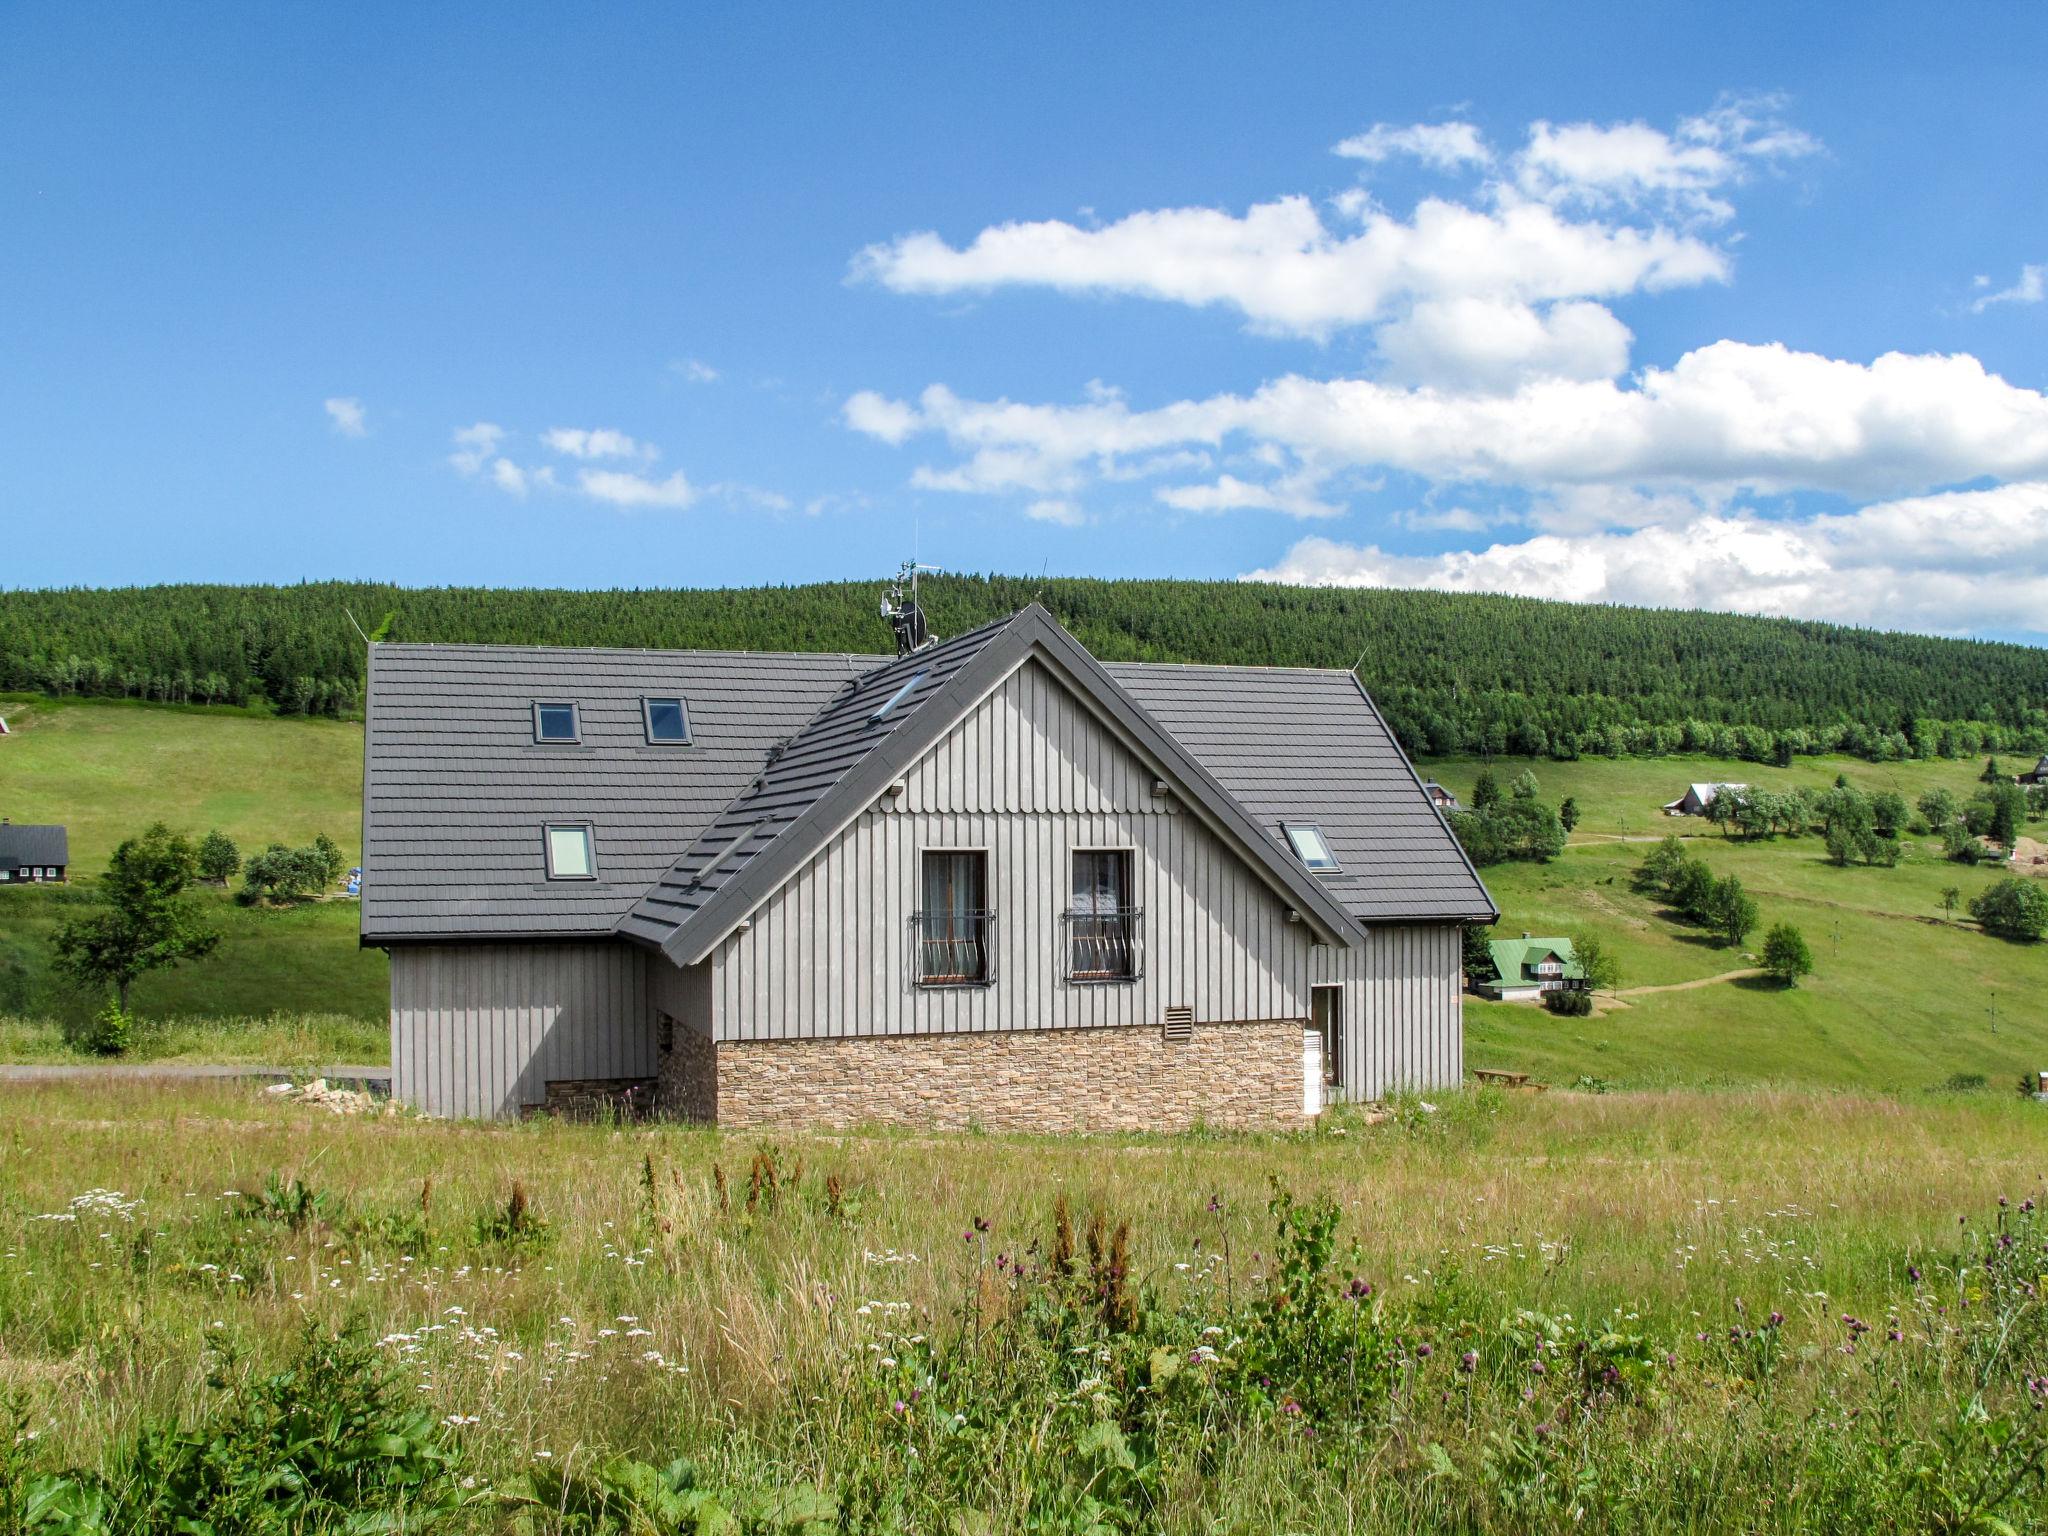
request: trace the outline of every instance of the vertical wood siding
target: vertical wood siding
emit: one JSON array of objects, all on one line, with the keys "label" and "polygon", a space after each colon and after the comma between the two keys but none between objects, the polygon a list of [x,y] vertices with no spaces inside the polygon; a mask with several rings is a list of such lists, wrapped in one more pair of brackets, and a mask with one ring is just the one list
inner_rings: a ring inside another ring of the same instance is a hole
[{"label": "vertical wood siding", "polygon": [[393,1095],[431,1113],[457,1117],[504,1116],[545,1101],[547,1081],[652,1077],[656,1071],[647,955],[619,943],[398,946],[390,952]]},{"label": "vertical wood siding", "polygon": [[1364,949],[1317,948],[1315,981],[1344,985],[1344,1033],[1343,1092],[1352,1099],[1371,1099],[1397,1088],[1434,1089],[1456,1086],[1463,1078],[1461,931],[1453,924],[1375,926]]},{"label": "vertical wood siding", "polygon": [[[1046,671],[1031,663],[1018,671],[904,776],[905,791],[861,816],[763,906],[712,958],[718,1038],[740,1040],[1151,1024],[1175,1003],[1193,1006],[1198,1022],[1305,1017],[1312,948],[1309,928],[1285,922],[1285,903],[1174,798],[1151,793],[1156,774]],[[985,848],[994,925],[995,982],[986,988],[926,989],[915,985],[914,923],[923,850]],[[1131,848],[1137,901],[1143,906],[1144,976],[1131,984],[1072,984],[1061,979],[1062,914],[1071,904],[1071,851],[1089,846]]]}]

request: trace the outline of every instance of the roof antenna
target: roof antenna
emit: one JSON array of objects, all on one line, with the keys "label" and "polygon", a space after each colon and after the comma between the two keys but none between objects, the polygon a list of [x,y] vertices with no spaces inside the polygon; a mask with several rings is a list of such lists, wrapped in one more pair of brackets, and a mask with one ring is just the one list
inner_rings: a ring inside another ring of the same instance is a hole
[{"label": "roof antenna", "polygon": [[898,657],[906,656],[932,643],[928,622],[918,600],[918,579],[921,572],[937,572],[937,567],[921,565],[914,559],[903,564],[880,604],[880,616],[890,624],[895,635]]}]

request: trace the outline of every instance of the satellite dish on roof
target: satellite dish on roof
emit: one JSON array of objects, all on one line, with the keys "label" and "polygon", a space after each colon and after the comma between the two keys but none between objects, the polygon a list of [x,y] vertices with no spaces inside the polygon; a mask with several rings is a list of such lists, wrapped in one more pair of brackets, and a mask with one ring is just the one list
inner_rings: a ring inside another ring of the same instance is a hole
[{"label": "satellite dish on roof", "polygon": [[880,615],[894,630],[898,656],[905,656],[923,648],[932,641],[928,623],[919,603],[917,591],[919,572],[936,571],[936,567],[921,565],[913,561],[904,563],[880,604]]}]

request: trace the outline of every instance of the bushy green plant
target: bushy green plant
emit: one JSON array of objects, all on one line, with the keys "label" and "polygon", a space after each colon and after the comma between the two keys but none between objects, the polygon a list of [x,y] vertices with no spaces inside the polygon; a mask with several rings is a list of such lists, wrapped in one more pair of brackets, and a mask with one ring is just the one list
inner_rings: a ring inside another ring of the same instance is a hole
[{"label": "bushy green plant", "polygon": [[1788,923],[1780,923],[1773,926],[1766,935],[1761,956],[1764,969],[1786,987],[1794,986],[1799,978],[1812,972],[1813,962],[1809,946],[1798,928]]},{"label": "bushy green plant", "polygon": [[1568,1017],[1586,1017],[1592,1013],[1592,995],[1590,991],[1576,988],[1559,988],[1543,992],[1542,997],[1543,1005],[1551,1014]]},{"label": "bushy green plant", "polygon": [[96,1055],[111,1057],[122,1055],[132,1043],[134,1034],[134,1021],[116,999],[111,998],[85,1018],[68,1023],[66,1029],[67,1042],[75,1049]]},{"label": "bushy green plant", "polygon": [[2032,879],[2004,877],[1970,900],[1969,911],[1987,932],[2006,938],[2029,941],[2038,940],[2048,928],[2048,894]]}]

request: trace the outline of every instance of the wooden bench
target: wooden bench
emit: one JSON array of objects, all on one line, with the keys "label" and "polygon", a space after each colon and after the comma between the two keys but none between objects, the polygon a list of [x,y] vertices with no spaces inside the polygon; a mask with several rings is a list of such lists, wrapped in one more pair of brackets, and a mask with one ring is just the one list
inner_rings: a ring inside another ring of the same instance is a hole
[{"label": "wooden bench", "polygon": [[1530,1082],[1528,1073],[1506,1071],[1494,1069],[1475,1069],[1472,1075],[1481,1084],[1501,1087],[1517,1091],[1542,1092],[1547,1090],[1547,1085]]}]

